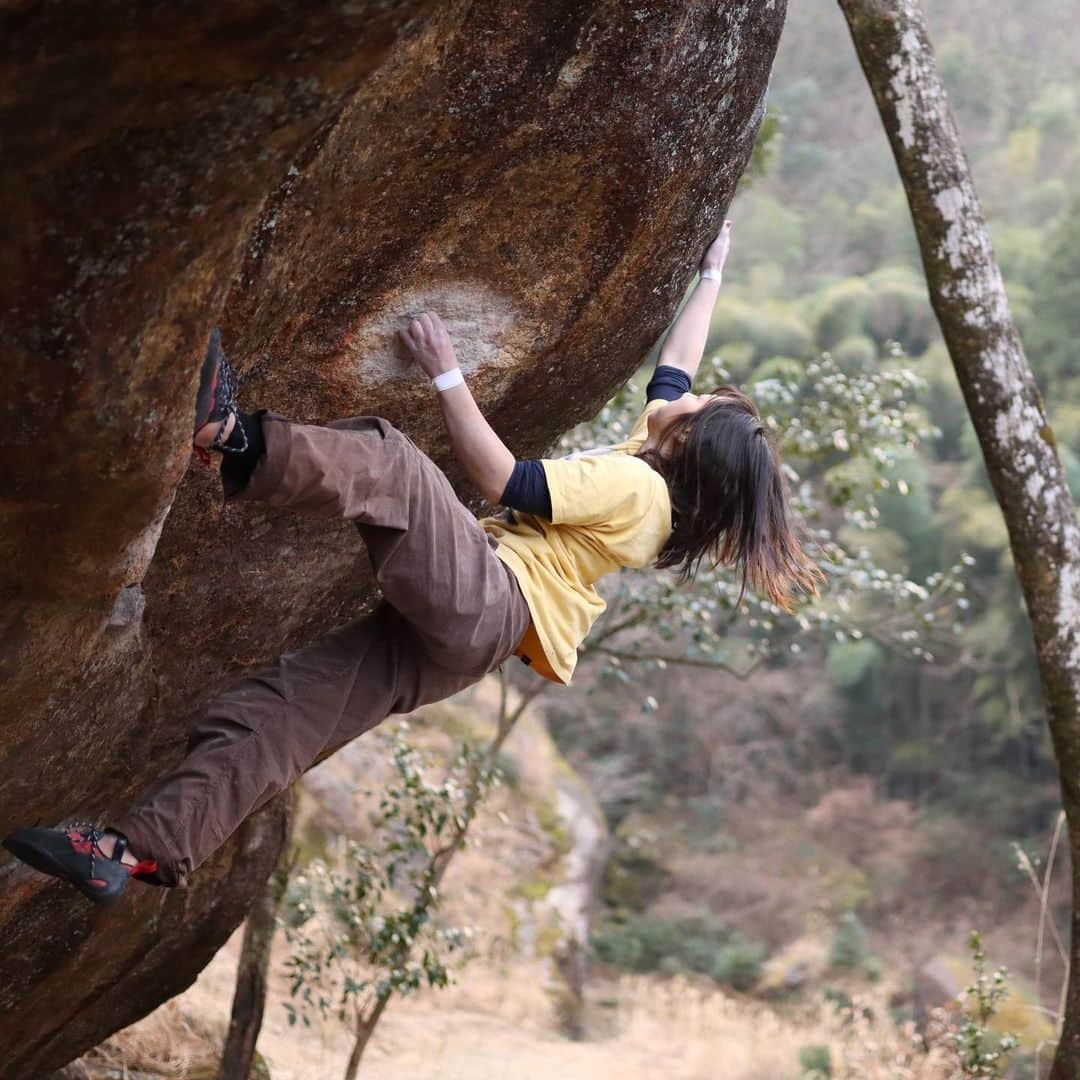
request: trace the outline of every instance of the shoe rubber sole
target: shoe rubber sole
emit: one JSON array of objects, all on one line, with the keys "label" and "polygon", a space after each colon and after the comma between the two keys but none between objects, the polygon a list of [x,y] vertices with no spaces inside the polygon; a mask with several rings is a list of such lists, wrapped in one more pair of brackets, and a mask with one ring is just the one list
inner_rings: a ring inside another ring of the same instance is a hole
[{"label": "shoe rubber sole", "polygon": [[96,905],[107,906],[116,902],[125,890],[129,876],[128,871],[121,865],[103,857],[95,857],[95,870],[101,875],[96,879],[104,882],[104,886],[95,886],[90,879],[72,872],[66,861],[72,857],[71,840],[59,830],[24,827],[14,831],[3,840],[3,847],[23,862],[42,873],[68,881]]},{"label": "shoe rubber sole", "polygon": [[220,342],[220,332],[216,327],[212,332],[200,374],[200,384],[197,396],[194,429],[195,434],[208,422],[214,406],[221,367],[222,353]]}]

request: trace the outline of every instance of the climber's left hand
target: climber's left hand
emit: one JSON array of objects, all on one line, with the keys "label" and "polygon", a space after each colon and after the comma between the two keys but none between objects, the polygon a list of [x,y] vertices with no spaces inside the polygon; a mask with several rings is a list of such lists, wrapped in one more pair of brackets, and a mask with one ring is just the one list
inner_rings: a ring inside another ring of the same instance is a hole
[{"label": "climber's left hand", "polygon": [[706,269],[723,270],[728,256],[730,245],[732,224],[731,220],[725,220],[719,232],[707,249],[702,258],[699,268]]}]

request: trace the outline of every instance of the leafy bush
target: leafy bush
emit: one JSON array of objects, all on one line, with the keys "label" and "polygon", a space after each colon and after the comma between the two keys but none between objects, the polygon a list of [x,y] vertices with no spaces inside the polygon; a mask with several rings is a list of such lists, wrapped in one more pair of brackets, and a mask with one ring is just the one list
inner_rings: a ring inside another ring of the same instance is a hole
[{"label": "leafy bush", "polygon": [[749,339],[749,324],[751,316],[751,307],[733,296],[721,294],[711,317],[709,331],[710,346],[723,347],[735,342],[742,342]]},{"label": "leafy bush", "polygon": [[784,356],[773,356],[759,364],[753,371],[748,381],[751,386],[758,382],[769,379],[776,379],[786,382],[797,382],[803,376],[803,365],[799,360]]},{"label": "leafy bush", "polygon": [[744,939],[738,939],[719,949],[715,956],[709,973],[715,981],[739,991],[748,991],[757,983],[761,975],[762,965],[767,953],[765,946],[760,943]]},{"label": "leafy bush", "polygon": [[842,371],[853,373],[871,368],[876,363],[878,351],[874,341],[870,338],[863,334],[853,334],[838,342],[833,350],[833,356]]},{"label": "leafy bush", "polygon": [[991,975],[986,968],[986,958],[980,933],[974,931],[969,935],[975,979],[965,990],[965,1015],[957,1040],[963,1076],[991,1080],[1004,1076],[1009,1056],[1019,1045],[1019,1039],[1013,1034],[994,1035],[991,1026],[1001,1002],[1008,994],[1007,969],[999,968]]},{"label": "leafy bush", "polygon": [[597,956],[604,962],[631,972],[639,973],[655,969],[658,964],[667,958],[656,958],[648,956],[641,937],[634,932],[635,928],[622,924],[609,922],[594,929],[590,937],[591,944]]},{"label": "leafy bush", "polygon": [[1074,199],[1054,230],[1033,302],[1033,318],[1030,331],[1025,340],[1035,370],[1051,375],[1066,375],[1075,369],[1075,343],[1080,332],[1080,197]]},{"label": "leafy bush", "polygon": [[625,838],[620,836],[608,861],[601,884],[601,894],[606,904],[614,908],[641,912],[655,901],[670,885],[671,872],[660,862],[647,852],[630,845]]},{"label": "leafy bush", "polygon": [[684,969],[704,974],[710,974],[720,982],[729,981],[714,974],[720,963],[723,953],[729,946],[718,946],[717,939],[703,936],[690,936],[681,945],[679,951],[679,960]]},{"label": "leafy bush", "polygon": [[717,982],[742,991],[750,989],[759,978],[766,951],[763,944],[729,934],[709,918],[667,920],[644,914],[635,914],[619,919],[610,917],[599,924],[592,933],[591,943],[598,957],[605,962],[635,973],[661,971],[665,973],[692,972],[708,975]]},{"label": "leafy bush", "polygon": [[875,192],[873,197],[857,205],[852,213],[846,239],[849,252],[861,257],[855,265],[861,271],[881,264],[889,249],[895,227],[895,217]]},{"label": "leafy bush", "polygon": [[1031,120],[1039,131],[1051,137],[1067,139],[1075,136],[1077,127],[1076,117],[1080,106],[1080,98],[1074,86],[1064,83],[1053,83],[1046,87],[1030,109]]},{"label": "leafy bush", "polygon": [[495,772],[505,785],[512,790],[518,790],[521,780],[520,771],[517,761],[510,755],[500,750],[495,759]]},{"label": "leafy bush", "polygon": [[620,921],[610,920],[601,924],[592,934],[592,944],[598,956],[605,962],[635,973],[644,973],[658,970],[665,957],[672,957],[683,961],[687,943],[682,922],[674,922],[642,914],[633,914]]},{"label": "leafy bush", "polygon": [[766,309],[757,304],[749,304],[730,297],[722,297],[716,308],[710,324],[709,343],[711,347],[722,349],[726,366],[732,367],[729,354],[733,345],[742,343],[752,347],[752,358],[760,361],[773,356],[808,357],[815,351],[810,328],[796,315],[785,308],[773,306]]},{"label": "leafy bush", "polygon": [[903,450],[897,454],[888,487],[876,497],[879,513],[878,524],[903,536],[908,546],[906,570],[913,576],[926,577],[943,563],[939,555],[931,498],[929,474],[923,460],[912,450]]},{"label": "leafy bush", "polygon": [[786,182],[794,183],[825,175],[835,174],[840,167],[837,152],[823,145],[805,141],[783,146],[779,158],[779,173]]},{"label": "leafy bush", "polygon": [[798,210],[757,191],[747,193],[738,227],[740,251],[744,252],[744,266],[762,262],[775,264],[785,268],[794,268],[803,260],[805,249],[805,222]]},{"label": "leafy bush", "polygon": [[1010,287],[1010,297],[1018,282],[1030,287],[1038,287],[1044,264],[1046,240],[1042,230],[1003,222],[993,224],[993,240],[996,258],[1004,278]]},{"label": "leafy bush", "polygon": [[829,951],[828,962],[831,969],[852,970],[863,968],[870,955],[868,948],[866,930],[854,912],[847,912],[841,919]]},{"label": "leafy bush", "polygon": [[937,458],[942,459],[964,459],[963,441],[965,429],[972,425],[945,344],[939,341],[932,345],[920,358],[918,369],[926,378],[929,390],[919,401],[926,409],[930,422],[939,432],[936,442]]},{"label": "leafy bush", "polygon": [[286,962],[292,1000],[284,1004],[290,1024],[334,1017],[356,1028],[358,1050],[364,1023],[374,1026],[391,995],[408,996],[423,987],[443,988],[451,984],[450,954],[462,956],[472,930],[439,924],[439,857],[461,842],[492,777],[487,757],[464,742],[445,775],[438,784],[427,780],[431,762],[408,741],[409,724],[401,721],[392,739],[394,780],[386,786],[370,819],[375,840],[371,848],[352,841],[343,842],[334,865],[316,859],[294,878],[285,897],[286,938],[292,952]]},{"label": "leafy bush", "polygon": [[873,301],[873,295],[865,280],[858,278],[847,278],[828,289],[821,300],[815,325],[815,339],[822,349],[831,349],[844,339],[861,332],[867,324]]},{"label": "leafy bush", "polygon": [[802,1047],[798,1052],[798,1063],[804,1074],[828,1077],[832,1075],[831,1056],[828,1045],[813,1044]]},{"label": "leafy bush", "polygon": [[924,352],[936,335],[936,321],[930,304],[925,281],[910,271],[898,271],[891,269],[877,272],[866,279],[873,291],[872,304],[866,327],[867,331],[881,344],[890,341],[898,341],[908,355],[917,356]]},{"label": "leafy bush", "polygon": [[878,956],[871,954],[865,960],[863,966],[863,971],[867,978],[872,982],[880,982],[885,973],[885,969],[883,961]]},{"label": "leafy bush", "polygon": [[830,646],[827,654],[826,669],[831,680],[838,687],[847,689],[856,685],[883,661],[883,651],[875,641],[865,639],[860,641],[837,642]]},{"label": "leafy bush", "polygon": [[749,324],[751,339],[756,347],[756,357],[760,360],[777,355],[809,358],[814,352],[814,344],[810,329],[800,318],[783,310],[770,309],[758,312]]},{"label": "leafy bush", "polygon": [[980,61],[980,57],[972,41],[967,35],[954,35],[944,38],[938,49],[938,60],[943,80],[955,105],[977,119],[985,119],[991,114],[994,95],[991,91],[995,88],[988,84],[987,66]]},{"label": "leafy bush", "polygon": [[1030,215],[1037,223],[1046,224],[1051,222],[1064,211],[1068,204],[1069,190],[1064,181],[1057,177],[1053,177],[1034,186],[1028,196],[1028,207]]},{"label": "leafy bush", "polygon": [[1051,423],[1060,448],[1064,443],[1080,452],[1080,401],[1069,401],[1059,400],[1051,404]]},{"label": "leafy bush", "polygon": [[1080,457],[1071,448],[1066,445],[1059,444],[1058,449],[1065,473],[1067,483],[1073,496],[1074,502],[1080,502]]}]

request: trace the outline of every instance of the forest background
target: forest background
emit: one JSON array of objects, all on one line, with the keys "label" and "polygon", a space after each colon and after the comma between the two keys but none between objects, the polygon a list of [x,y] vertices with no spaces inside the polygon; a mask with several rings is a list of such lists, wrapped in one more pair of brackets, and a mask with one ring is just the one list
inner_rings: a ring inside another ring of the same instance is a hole
[{"label": "forest background", "polygon": [[[908,403],[927,434],[905,448],[882,444],[872,512],[853,518],[825,505],[816,523],[888,575],[923,585],[963,567],[946,628],[916,612],[895,632],[850,630],[859,615],[816,624],[796,642],[756,607],[735,623],[717,622],[726,654],[765,656],[746,678],[701,666],[613,663],[610,655],[585,666],[571,689],[541,698],[554,742],[598,802],[613,841],[591,928],[591,995],[599,1001],[620,971],[658,980],[682,976],[767,1000],[781,1013],[788,999],[844,999],[887,983],[897,1021],[967,974],[966,939],[972,927],[983,931],[992,963],[1007,963],[1026,1008],[1009,1016],[1027,1051],[1013,1060],[1014,1075],[1034,1075],[1033,1049],[1047,1031],[1038,1008],[1054,1009],[1063,972],[1052,949],[1034,965],[1039,905],[1021,866],[1023,852],[1037,868],[1045,857],[1061,804],[1030,636],[1001,518],[956,380],[931,310],[909,213],[882,128],[837,7],[802,3],[790,7],[756,164],[731,210],[736,233],[707,351],[738,385],[768,396],[770,382],[805,380],[824,355],[847,377],[904,368],[918,377]],[[1080,187],[1080,26],[1059,0],[1035,0],[1022,8],[992,0],[927,4],[931,32],[1026,350],[1048,408],[1075,498],[1080,495]],[[845,476],[842,432],[832,461],[816,461],[800,477],[835,491],[868,478]],[[1047,913],[1064,932],[1068,924],[1068,872],[1062,867],[1052,880]],[[638,632],[634,653],[668,653],[666,641]],[[592,440],[596,426],[568,438]]]},{"label": "forest background", "polygon": [[[816,919],[833,927],[832,950],[856,940],[870,962],[904,970],[913,1002],[932,972],[959,971],[966,932],[976,925],[988,932],[991,955],[1032,978],[1036,912],[1021,857],[1043,864],[1059,806],[1057,781],[1026,616],[1011,564],[1007,535],[954,374],[930,307],[907,202],[839,12],[826,6],[793,5],[778,56],[757,168],[732,208],[737,237],[708,345],[736,384],[759,388],[775,379],[798,381],[824,352],[848,375],[903,367],[925,382],[912,400],[934,432],[901,451],[869,522],[831,522],[839,540],[890,573],[918,583],[966,564],[951,643],[930,618],[913,621],[931,661],[881,634],[824,633],[796,654],[779,649],[746,679],[670,666],[647,677],[658,711],[634,719],[625,706],[633,692],[578,691],[578,707],[564,700],[552,708],[554,736],[592,786],[618,836],[638,839],[630,858],[640,871],[640,832],[651,834],[656,852],[671,852],[674,832],[697,854],[679,886],[683,934],[692,933],[694,897],[711,897],[707,915],[734,929],[717,970],[738,982],[757,957],[773,956],[772,984],[790,974],[810,947],[791,947]],[[931,33],[1027,353],[1047,405],[1074,497],[1080,493],[1080,195],[1075,179],[1080,153],[1080,36],[1064,5],[1045,1],[1020,10],[979,0],[961,5],[927,4]],[[593,936],[602,954],[633,966],[666,963],[651,940],[678,940],[644,916],[603,921]],[[1067,873],[1061,872],[1049,906],[1062,929],[1068,926]],[[1044,959],[1044,1005],[1051,1007],[1062,974]],[[760,619],[733,623],[728,638],[761,639]]]},{"label": "forest background", "polygon": [[[763,175],[736,202],[739,242],[710,340],[737,381],[753,383],[792,361],[803,366],[824,349],[849,372],[895,363],[889,343],[901,345],[904,365],[927,381],[927,390],[916,400],[939,433],[905,455],[873,527],[860,538],[881,565],[918,579],[949,566],[963,552],[975,558],[967,579],[972,609],[952,662],[913,664],[874,645],[838,642],[801,663],[800,685],[826,688],[840,700],[838,727],[823,717],[818,746],[851,773],[871,776],[880,795],[909,800],[927,824],[943,815],[960,827],[978,827],[984,844],[957,843],[957,867],[985,858],[972,879],[1004,884],[1014,863],[1010,842],[1042,844],[1057,807],[1056,783],[1028,630],[1011,568],[1003,522],[988,485],[974,435],[928,304],[908,209],[875,111],[851,55],[839,13],[798,5],[791,11],[775,74],[772,101],[779,122]],[[1017,12],[991,2],[928,5],[931,31],[1021,333],[1051,416],[1074,494],[1080,491],[1080,367],[1075,350],[1080,323],[1080,196],[1074,178],[1080,155],[1077,28],[1061,4],[1044,1]],[[811,708],[800,726],[815,725]]]}]

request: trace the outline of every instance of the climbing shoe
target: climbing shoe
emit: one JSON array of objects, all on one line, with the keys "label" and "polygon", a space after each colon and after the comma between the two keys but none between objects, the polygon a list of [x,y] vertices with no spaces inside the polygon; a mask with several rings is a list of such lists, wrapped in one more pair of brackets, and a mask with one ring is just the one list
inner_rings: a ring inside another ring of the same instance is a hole
[{"label": "climbing shoe", "polygon": [[[205,358],[203,363],[196,403],[196,411],[193,435],[197,434],[207,424],[219,421],[226,421],[230,415],[236,417],[234,432],[240,432],[237,440],[230,438],[228,444],[221,436],[227,426],[224,422],[215,437],[211,448],[221,452],[242,453],[247,449],[247,438],[239,419],[239,412],[236,402],[237,378],[226,358],[221,343],[220,329],[214,328],[211,333]],[[206,448],[195,446],[195,450],[204,464],[209,464],[210,458]]]},{"label": "climbing shoe", "polygon": [[114,903],[124,891],[130,877],[152,875],[157,869],[154,860],[144,860],[129,866],[121,862],[127,843],[127,838],[117,832],[113,856],[106,856],[98,845],[104,832],[85,822],[58,828],[24,827],[14,831],[4,839],[3,846],[23,862],[46,874],[67,880],[94,903],[104,906]]}]

